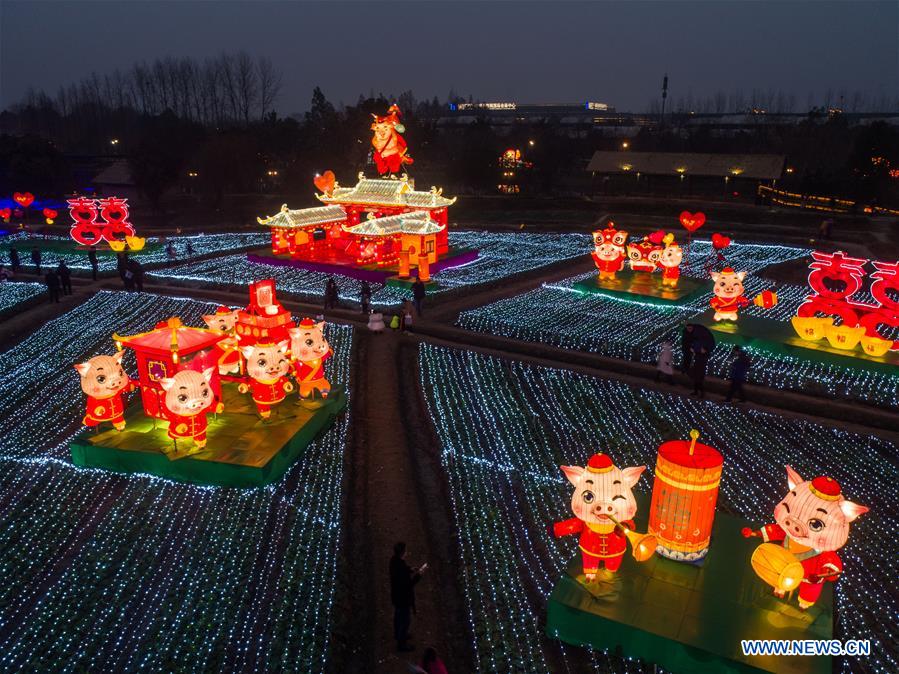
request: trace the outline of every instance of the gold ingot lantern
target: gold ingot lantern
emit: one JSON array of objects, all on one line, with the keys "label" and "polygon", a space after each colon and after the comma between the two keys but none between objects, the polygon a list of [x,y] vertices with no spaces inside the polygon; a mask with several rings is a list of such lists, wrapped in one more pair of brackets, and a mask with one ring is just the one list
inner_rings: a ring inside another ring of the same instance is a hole
[{"label": "gold ingot lantern", "polygon": [[863,335],[860,340],[863,349],[865,353],[871,356],[878,357],[885,355],[891,348],[893,343],[892,341],[873,336]]},{"label": "gold ingot lantern", "polygon": [[751,565],[756,574],[766,583],[779,592],[789,592],[797,589],[804,576],[804,571],[801,563],[795,555],[781,545],[774,543],[761,543],[753,553],[751,559]]},{"label": "gold ingot lantern", "polygon": [[798,336],[802,339],[808,341],[817,341],[824,338],[826,329],[833,325],[833,318],[807,317],[792,316],[791,323]]},{"label": "gold ingot lantern", "polygon": [[124,251],[127,242],[119,240],[113,239],[108,241],[110,247],[113,251],[120,252]]},{"label": "gold ingot lantern", "polygon": [[139,251],[143,249],[145,245],[146,241],[146,237],[130,236],[126,235],[125,239],[129,249],[133,251]]},{"label": "gold ingot lantern", "polygon": [[855,348],[865,333],[865,328],[861,327],[852,327],[844,325],[837,326],[832,325],[825,328],[825,336],[830,345],[836,349],[847,350],[851,350]]}]

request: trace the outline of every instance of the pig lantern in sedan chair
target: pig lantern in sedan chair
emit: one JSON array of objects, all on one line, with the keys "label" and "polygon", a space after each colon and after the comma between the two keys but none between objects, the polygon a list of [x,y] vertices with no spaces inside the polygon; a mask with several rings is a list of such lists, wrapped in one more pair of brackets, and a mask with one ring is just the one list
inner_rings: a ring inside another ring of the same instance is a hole
[{"label": "pig lantern in sedan chair", "polygon": [[758,577],[773,587],[775,596],[782,597],[798,588],[798,602],[802,610],[809,608],[818,600],[826,581],[835,582],[843,571],[843,564],[837,552],[847,541],[851,523],[870,509],[845,499],[840,486],[832,477],[820,476],[806,482],[791,466],[786,466],[789,492],[774,509],[774,524],[768,524],[757,530],[742,529],[743,537],[760,537],[764,542],[756,548],[751,558],[751,564]]},{"label": "pig lantern in sedan chair", "polygon": [[638,561],[646,561],[651,558],[657,546],[656,536],[634,532],[633,518],[638,508],[632,490],[646,466],[629,467],[622,469],[615,466],[608,455],[601,453],[592,455],[586,467],[562,466],[562,471],[574,487],[571,505],[575,517],[553,524],[550,529],[553,536],[558,537],[578,533],[583,563],[583,570],[587,583],[594,580],[601,566],[611,573],[617,571],[621,565],[627,545],[627,540],[631,542],[633,556]]}]

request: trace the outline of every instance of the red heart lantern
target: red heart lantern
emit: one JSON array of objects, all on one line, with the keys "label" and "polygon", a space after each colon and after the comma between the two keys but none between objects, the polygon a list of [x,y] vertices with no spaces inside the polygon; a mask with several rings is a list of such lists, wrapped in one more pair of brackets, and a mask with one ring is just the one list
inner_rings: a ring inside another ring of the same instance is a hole
[{"label": "red heart lantern", "polygon": [[48,219],[55,219],[58,214],[56,210],[48,208],[44,208],[42,212],[44,217]]},{"label": "red heart lantern", "polygon": [[714,233],[711,240],[713,247],[717,250],[721,250],[728,247],[731,243],[731,239],[729,237],[722,235],[718,233]]},{"label": "red heart lantern", "polygon": [[8,222],[12,214],[11,208],[4,208],[0,210],[0,217],[6,222]]},{"label": "red heart lantern", "polygon": [[331,195],[336,182],[334,171],[328,170],[321,174],[315,176],[314,181],[315,186],[323,193],[327,195]]},{"label": "red heart lantern", "polygon": [[34,196],[31,192],[21,193],[16,192],[13,196],[14,201],[23,207],[27,208],[34,202]]},{"label": "red heart lantern", "polygon": [[667,233],[663,230],[657,230],[649,235],[650,242],[656,245],[660,245],[663,241]]},{"label": "red heart lantern", "polygon": [[692,233],[702,227],[706,220],[704,213],[699,212],[692,214],[688,211],[683,211],[680,215],[680,222],[685,229]]}]

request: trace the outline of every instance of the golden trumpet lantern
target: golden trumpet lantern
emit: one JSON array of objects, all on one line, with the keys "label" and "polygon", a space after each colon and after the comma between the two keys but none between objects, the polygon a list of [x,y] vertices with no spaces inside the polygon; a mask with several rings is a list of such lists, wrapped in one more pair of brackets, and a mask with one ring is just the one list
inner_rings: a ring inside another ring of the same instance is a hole
[{"label": "golden trumpet lantern", "polygon": [[644,562],[648,560],[652,557],[656,550],[658,543],[656,536],[650,533],[642,534],[638,532],[630,530],[610,515],[606,515],[617,527],[622,530],[631,545],[632,554],[636,561],[640,562]]},{"label": "golden trumpet lantern", "polygon": [[892,341],[876,337],[865,335],[863,335],[860,340],[863,349],[865,353],[871,356],[879,357],[884,355],[892,348]]},{"label": "golden trumpet lantern", "polygon": [[751,559],[751,565],[756,574],[766,583],[781,592],[787,592],[797,589],[804,576],[804,570],[801,563],[794,554],[781,545],[774,543],[761,543],[753,553]]},{"label": "golden trumpet lantern", "polygon": [[791,323],[798,336],[805,341],[819,341],[825,337],[825,332],[828,327],[833,326],[833,318],[828,318],[792,316]]},{"label": "golden trumpet lantern", "polygon": [[146,237],[130,236],[126,236],[126,242],[129,248],[133,251],[138,251],[143,249],[145,245],[146,241]]},{"label": "golden trumpet lantern", "polygon": [[865,334],[865,328],[861,327],[852,327],[844,325],[837,326],[831,325],[825,328],[825,336],[830,345],[834,348],[844,350],[852,350],[857,346],[860,340]]},{"label": "golden trumpet lantern", "polygon": [[110,247],[113,251],[120,252],[124,251],[126,243],[125,241],[116,240],[111,238],[108,242]]}]

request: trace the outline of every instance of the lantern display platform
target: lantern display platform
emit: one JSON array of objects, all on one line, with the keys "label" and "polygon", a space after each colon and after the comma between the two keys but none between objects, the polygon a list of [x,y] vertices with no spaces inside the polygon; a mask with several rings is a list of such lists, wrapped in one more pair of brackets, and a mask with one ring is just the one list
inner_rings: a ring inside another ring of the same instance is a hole
[{"label": "lantern display platform", "polygon": [[574,289],[586,294],[598,294],[616,298],[662,305],[668,305],[688,302],[705,292],[711,292],[711,284],[704,280],[681,276],[675,288],[663,286],[661,274],[654,274],[624,270],[616,274],[616,278],[612,280],[602,280],[597,275],[575,283]]},{"label": "lantern display platform", "polygon": [[[803,613],[795,603],[775,598],[770,588],[756,576],[748,562],[758,543],[744,539],[739,530],[748,523],[723,513],[717,513],[710,549],[702,566],[685,564],[655,555],[651,560],[638,564],[628,551],[617,574],[601,571],[594,583],[584,586],[579,555],[572,561],[548,599],[546,634],[575,645],[620,652],[628,658],[639,658],[675,673],[776,672],[783,674],[830,674],[831,657],[805,657],[743,656],[741,639],[831,639],[833,631],[832,586],[828,582],[818,602]],[[638,516],[637,531],[645,531],[647,525]],[[647,511],[642,502],[638,513]]]},{"label": "lantern display platform", "polygon": [[737,322],[724,321],[715,322],[712,317],[714,312],[708,311],[700,316],[695,322],[704,325],[714,332],[717,341],[764,350],[776,354],[848,367],[895,375],[899,366],[899,351],[889,351],[882,356],[872,356],[859,349],[848,350],[832,348],[826,339],[812,342],[801,339],[788,321],[779,321],[751,316],[742,315]]},{"label": "lantern display platform", "polygon": [[[256,251],[247,254],[247,261],[251,263],[307,270],[326,274],[341,275],[371,283],[389,283],[389,278],[397,276],[399,269],[396,264],[381,266],[375,265],[357,266],[337,260],[331,261],[320,261],[306,260],[275,254],[270,251]],[[447,253],[441,256],[439,260],[430,264],[430,272],[432,276],[442,270],[467,264],[477,259],[480,252],[476,249],[461,249],[451,248]],[[413,277],[416,269],[413,264]]]},{"label": "lantern display platform", "polygon": [[[411,291],[411,289],[416,280],[414,273],[409,277],[405,279],[395,275],[388,277],[386,280],[386,285],[409,290]],[[431,279],[423,284],[428,292],[429,291],[440,287],[438,283],[435,280]]]},{"label": "lantern display platform", "polygon": [[135,400],[125,412],[126,428],[122,433],[111,429],[98,433],[86,429],[71,442],[73,462],[79,466],[105,469],[125,473],[143,473],[174,480],[204,485],[246,487],[262,486],[278,480],[320,432],[329,427],[347,404],[343,387],[333,387],[327,399],[300,405],[295,393],[273,409],[271,422],[261,421],[250,395],[238,393],[236,384],[226,383],[221,387],[226,412],[218,415],[208,415],[207,447],[199,453],[184,455],[193,445],[188,441],[178,441],[178,453],[164,453],[174,445],[167,433],[167,423],[144,416],[140,401]]}]

